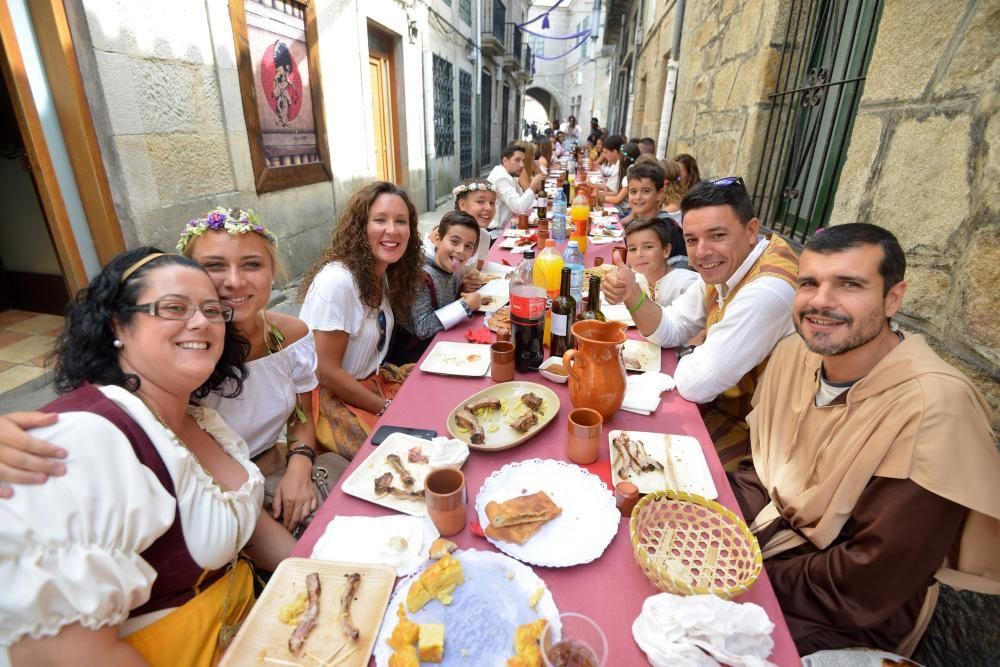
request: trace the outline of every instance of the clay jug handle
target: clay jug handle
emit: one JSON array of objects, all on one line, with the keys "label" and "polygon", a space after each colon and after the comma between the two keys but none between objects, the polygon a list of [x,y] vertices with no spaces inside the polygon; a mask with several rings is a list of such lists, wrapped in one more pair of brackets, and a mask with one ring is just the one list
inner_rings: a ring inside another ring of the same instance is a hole
[{"label": "clay jug handle", "polygon": [[580,381],[579,371],[577,371],[576,366],[578,364],[585,368],[586,364],[584,357],[576,358],[578,350],[574,349],[566,351],[563,356],[563,363],[570,377],[576,381]]}]

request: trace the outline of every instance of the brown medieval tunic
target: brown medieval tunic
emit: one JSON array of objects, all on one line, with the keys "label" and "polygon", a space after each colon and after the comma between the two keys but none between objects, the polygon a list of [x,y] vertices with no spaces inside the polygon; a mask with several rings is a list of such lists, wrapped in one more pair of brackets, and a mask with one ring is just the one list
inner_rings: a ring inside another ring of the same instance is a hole
[{"label": "brown medieval tunic", "polygon": [[729,477],[746,519],[763,518],[767,507],[778,514],[772,522],[755,521],[757,537],[765,551],[765,564],[799,652],[804,653],[859,645],[904,652],[929,617],[920,613],[934,578],[968,588],[996,593],[1000,572],[1000,498],[995,490],[1000,479],[1000,459],[991,434],[989,409],[968,379],[937,357],[920,336],[907,337],[858,382],[829,406],[815,406],[821,358],[808,350],[796,334],[777,345],[755,396],[755,408],[749,417],[753,459]]}]

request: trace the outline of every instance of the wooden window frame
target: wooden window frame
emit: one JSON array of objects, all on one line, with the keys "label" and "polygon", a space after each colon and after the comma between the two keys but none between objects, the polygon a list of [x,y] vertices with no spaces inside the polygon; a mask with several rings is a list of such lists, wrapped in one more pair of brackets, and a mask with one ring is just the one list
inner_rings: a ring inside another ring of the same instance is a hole
[{"label": "wooden window frame", "polygon": [[262,130],[259,117],[252,62],[249,46],[244,0],[230,0],[229,5],[242,101],[256,189],[258,194],[332,180],[332,173],[325,121],[315,5],[312,0],[283,0],[289,4],[300,5],[304,11],[310,93],[313,111],[319,161],[306,164],[275,167],[268,167],[264,149]]}]

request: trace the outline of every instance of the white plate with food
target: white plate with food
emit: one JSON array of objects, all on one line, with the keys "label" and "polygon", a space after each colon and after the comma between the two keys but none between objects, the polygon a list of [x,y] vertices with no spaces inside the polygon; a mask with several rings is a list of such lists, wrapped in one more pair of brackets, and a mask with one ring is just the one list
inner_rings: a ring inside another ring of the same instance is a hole
[{"label": "white plate with food", "polygon": [[548,567],[564,567],[590,562],[601,556],[617,532],[622,517],[616,506],[612,493],[601,479],[576,465],[556,460],[533,459],[508,464],[491,474],[484,482],[476,498],[476,512],[481,526],[486,530],[492,524],[486,509],[491,501],[500,504],[542,492],[562,511],[554,518],[546,519],[544,524],[520,544],[487,535],[487,539],[503,552],[523,562]]},{"label": "white plate with food", "polygon": [[534,241],[526,241],[530,237],[524,236],[526,237],[511,237],[505,238],[499,243],[499,247],[504,249],[513,250],[520,249],[521,252],[530,247],[534,247],[535,243]]},{"label": "white plate with food", "polygon": [[485,284],[477,292],[482,295],[482,302],[479,309],[481,312],[490,313],[498,310],[509,302],[509,282],[505,280],[491,280]]},{"label": "white plate with food", "polygon": [[446,341],[438,341],[420,365],[420,371],[435,374],[474,377],[482,377],[489,372],[491,357],[489,345]]},{"label": "white plate with food", "polygon": [[495,333],[505,333],[509,334],[511,332],[510,317],[510,306],[504,306],[491,313],[484,314],[484,324],[486,328]]},{"label": "white plate with food", "polygon": [[661,368],[661,362],[662,348],[654,343],[643,340],[628,339],[624,344],[623,351],[623,359],[626,370],[644,372],[659,372]]},{"label": "white plate with food", "polygon": [[718,493],[701,446],[697,439],[689,436],[658,433],[613,430],[608,433],[612,482],[629,481],[636,485],[641,494],[665,490],[675,490],[694,494],[710,499],[718,498]]},{"label": "white plate with food", "polygon": [[493,385],[467,398],[452,410],[447,419],[447,428],[452,437],[467,443],[470,448],[487,451],[499,451],[517,446],[538,433],[557,415],[560,405],[559,399],[551,389],[536,383],[517,381],[510,381]]},{"label": "white plate with food", "polygon": [[[443,624],[443,655],[440,664],[444,667],[460,666],[503,667],[514,654],[514,633],[518,626],[544,619],[555,624],[559,623],[559,612],[552,595],[541,578],[527,566],[499,553],[475,550],[458,550],[451,555],[460,563],[464,580],[450,593],[451,601],[446,605],[438,598],[432,599],[416,611],[411,612],[407,605],[408,594],[423,572],[401,579],[394,592],[383,620],[374,651],[375,664],[379,667],[387,667],[393,649],[387,642],[400,620],[398,615],[401,604],[408,621],[418,624]],[[438,561],[431,561],[427,567],[431,567]]]},{"label": "white plate with food", "polygon": [[[360,667],[368,664],[395,580],[395,570],[382,566],[287,557],[280,563],[222,658],[220,667],[241,667],[247,665],[307,665],[314,664]],[[306,632],[310,616],[313,620]]]},{"label": "white plate with food", "polygon": [[424,516],[427,512],[424,496],[424,481],[436,461],[446,460],[450,464],[461,467],[468,455],[468,451],[460,443],[439,439],[434,442],[399,433],[393,433],[342,482],[342,489],[345,493],[400,512],[416,516]]}]

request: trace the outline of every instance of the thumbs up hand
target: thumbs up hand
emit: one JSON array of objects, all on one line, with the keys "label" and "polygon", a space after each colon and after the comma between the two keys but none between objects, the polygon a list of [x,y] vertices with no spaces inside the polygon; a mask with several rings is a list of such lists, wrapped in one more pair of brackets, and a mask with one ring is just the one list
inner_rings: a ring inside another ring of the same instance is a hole
[{"label": "thumbs up hand", "polygon": [[606,300],[612,305],[622,303],[628,294],[637,287],[635,276],[634,272],[627,266],[619,253],[613,253],[613,263],[616,268],[605,276],[602,282],[602,291]]}]

